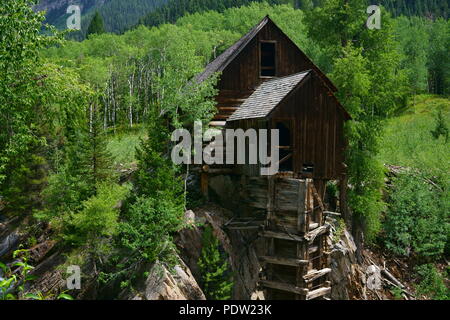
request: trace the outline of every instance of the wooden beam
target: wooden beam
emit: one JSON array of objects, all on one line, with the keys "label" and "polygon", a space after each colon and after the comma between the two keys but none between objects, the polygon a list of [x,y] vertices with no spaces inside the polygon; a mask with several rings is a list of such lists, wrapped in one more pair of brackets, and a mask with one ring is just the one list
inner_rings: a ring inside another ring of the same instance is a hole
[{"label": "wooden beam", "polygon": [[275,232],[271,231],[265,231],[261,233],[260,232],[260,236],[268,238],[274,238],[284,240],[295,241],[302,242],[300,241],[305,241],[304,237],[296,235],[284,233]]},{"label": "wooden beam", "polygon": [[244,226],[232,225],[230,226],[225,226],[224,228],[231,230],[245,230],[258,229],[261,227],[259,226]]},{"label": "wooden beam", "polygon": [[262,256],[258,258],[263,262],[267,263],[279,265],[293,266],[296,267],[310,263],[306,260],[304,260],[292,258],[284,258],[272,256]]},{"label": "wooden beam", "polygon": [[226,120],[231,116],[229,115],[225,115],[217,114],[214,116],[214,120]]},{"label": "wooden beam", "polygon": [[317,201],[322,211],[326,210],[325,209],[324,205],[321,198],[318,193],[313,183],[312,186],[313,194]]},{"label": "wooden beam", "polygon": [[306,296],[306,300],[310,300],[329,294],[331,291],[331,287],[323,287],[309,292]]},{"label": "wooden beam", "polygon": [[293,155],[293,153],[289,153],[289,154],[285,156],[285,157],[278,161],[278,166],[279,166],[283,163],[290,159]]},{"label": "wooden beam", "polygon": [[202,172],[201,175],[201,190],[204,197],[209,200],[208,189],[209,189],[208,174],[204,172]]},{"label": "wooden beam", "polygon": [[267,288],[275,289],[289,292],[301,295],[308,295],[309,290],[307,289],[297,287],[297,286],[285,283],[278,282],[266,280],[261,280],[259,281],[261,285]]},{"label": "wooden beam", "polygon": [[319,223],[310,223],[309,226],[309,231],[311,231],[319,227]]},{"label": "wooden beam", "polygon": [[341,214],[339,213],[328,211],[324,211],[324,215],[339,216],[341,216]]},{"label": "wooden beam", "polygon": [[307,284],[331,272],[331,269],[329,268],[323,268],[325,269],[317,270],[312,270],[307,273],[303,278]]},{"label": "wooden beam", "polygon": [[226,125],[226,121],[211,121],[209,124],[209,126],[214,127],[222,127]]},{"label": "wooden beam", "polygon": [[308,242],[312,242],[316,239],[315,238],[328,232],[329,232],[330,226],[331,225],[326,224],[322,226],[319,226],[321,227],[315,229],[312,231],[308,232],[305,236],[306,240],[310,241]]},{"label": "wooden beam", "polygon": [[217,108],[221,111],[229,111],[233,112],[237,110],[239,108],[237,107],[224,107],[220,106]]}]

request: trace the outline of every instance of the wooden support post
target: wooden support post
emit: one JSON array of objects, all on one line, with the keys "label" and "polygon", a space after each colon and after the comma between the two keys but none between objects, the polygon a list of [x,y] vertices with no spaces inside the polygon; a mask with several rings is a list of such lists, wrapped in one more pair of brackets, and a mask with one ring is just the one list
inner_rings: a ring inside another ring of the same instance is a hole
[{"label": "wooden support post", "polygon": [[208,177],[208,173],[202,171],[201,174],[201,191],[206,200],[209,201],[209,196],[208,192],[209,186]]}]

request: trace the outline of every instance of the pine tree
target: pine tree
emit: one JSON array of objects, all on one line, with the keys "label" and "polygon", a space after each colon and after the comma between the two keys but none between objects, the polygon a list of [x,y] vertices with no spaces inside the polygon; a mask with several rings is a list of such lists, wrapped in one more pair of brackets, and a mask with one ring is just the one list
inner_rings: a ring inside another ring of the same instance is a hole
[{"label": "pine tree", "polygon": [[94,191],[100,183],[110,180],[113,176],[111,155],[107,149],[106,133],[103,127],[103,120],[95,101],[91,106],[89,113],[89,122],[87,127],[84,131],[83,137],[81,142],[81,146],[83,149],[80,164],[82,170],[81,174],[86,174],[86,179],[88,184]]},{"label": "pine tree", "polygon": [[100,34],[105,33],[105,31],[103,19],[101,15],[100,15],[98,11],[96,11],[96,12],[90,23],[90,24],[87,30],[87,37],[92,34]]},{"label": "pine tree", "polygon": [[203,246],[200,258],[198,262],[202,277],[201,283],[204,292],[207,298],[213,300],[230,300],[233,283],[231,282],[228,263],[225,255],[220,252],[219,247],[219,241],[214,235],[211,227],[209,225],[204,231],[202,238],[202,246]]},{"label": "pine tree", "polygon": [[82,126],[70,134],[65,150],[66,158],[62,166],[58,171],[66,178],[61,178],[70,182],[74,192],[78,194],[77,201],[83,201],[96,194],[97,188],[100,183],[111,181],[114,179],[114,174],[111,156],[107,149],[106,133],[103,128],[103,120],[97,106],[96,102],[92,102]]},{"label": "pine tree", "polygon": [[432,136],[436,139],[438,139],[441,135],[445,138],[445,142],[448,142],[449,136],[449,130],[443,115],[443,107],[439,107],[437,114],[435,116],[435,129],[431,131]]}]

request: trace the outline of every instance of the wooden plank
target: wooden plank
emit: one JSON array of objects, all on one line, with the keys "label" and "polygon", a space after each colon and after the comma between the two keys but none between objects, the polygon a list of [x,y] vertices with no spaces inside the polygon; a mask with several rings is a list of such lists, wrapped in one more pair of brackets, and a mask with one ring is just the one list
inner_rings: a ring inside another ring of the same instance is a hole
[{"label": "wooden plank", "polygon": [[323,268],[325,269],[317,270],[312,270],[307,273],[303,278],[307,284],[331,272],[331,269],[329,268]]},{"label": "wooden plank", "polygon": [[319,227],[319,223],[310,223],[309,226],[309,231],[311,231]]},{"label": "wooden plank", "polygon": [[308,242],[312,242],[319,236],[325,234],[330,231],[330,225],[326,224],[326,225],[321,226],[318,228],[317,228],[312,231],[308,232],[305,236],[306,240],[310,241]]},{"label": "wooden plank", "polygon": [[250,230],[254,229],[256,230],[260,228],[260,226],[244,226],[233,225],[229,226],[225,226],[226,229],[231,230]]},{"label": "wooden plank", "polygon": [[228,119],[230,115],[225,115],[217,114],[214,116],[214,120],[226,120]]},{"label": "wooden plank", "polygon": [[307,296],[309,291],[308,289],[300,288],[296,286],[290,284],[273,281],[265,280],[260,280],[259,283],[263,286],[267,288],[275,289],[279,290]]},{"label": "wooden plank", "polygon": [[326,216],[328,215],[332,216],[336,216],[338,217],[342,215],[339,213],[327,211],[324,211],[324,215]]},{"label": "wooden plank", "polygon": [[226,111],[233,112],[237,110],[239,108],[235,107],[218,107],[219,111]]},{"label": "wooden plank", "polygon": [[226,121],[211,121],[209,124],[210,126],[215,127],[224,127],[226,125]]},{"label": "wooden plank", "polygon": [[308,294],[306,296],[306,300],[310,300],[315,299],[322,296],[329,294],[331,291],[331,287],[323,287],[325,288],[321,288],[308,292]]},{"label": "wooden plank", "polygon": [[272,238],[291,241],[296,241],[300,242],[305,241],[304,237],[296,235],[284,233],[275,232],[271,231],[265,231],[261,233],[260,232],[260,236],[268,238]]},{"label": "wooden plank", "polygon": [[286,258],[271,256],[262,256],[258,258],[263,262],[267,263],[281,265],[298,267],[297,266],[305,265],[309,263],[307,260],[296,259],[292,258]]}]

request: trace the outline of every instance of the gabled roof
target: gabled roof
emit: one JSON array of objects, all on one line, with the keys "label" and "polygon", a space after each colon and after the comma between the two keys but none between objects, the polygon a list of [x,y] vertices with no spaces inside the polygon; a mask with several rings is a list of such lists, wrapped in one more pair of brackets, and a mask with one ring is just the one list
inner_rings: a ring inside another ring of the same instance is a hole
[{"label": "gabled roof", "polygon": [[281,103],[283,99],[290,93],[313,71],[309,70],[307,71],[280,78],[276,78],[262,83],[233,114],[229,117],[227,121],[232,121],[246,119],[250,119],[263,118],[269,115],[272,110]]},{"label": "gabled roof", "polygon": [[197,76],[197,82],[202,82],[214,73],[223,71],[228,65],[232,61],[236,58],[236,57],[247,45],[257,34],[270,20],[267,15],[265,18],[234,44],[226,50],[214,60],[206,66],[204,72]]},{"label": "gabled roof", "polygon": [[296,47],[306,60],[310,62],[312,67],[325,82],[331,91],[335,92],[338,90],[331,81],[309,58],[267,15],[261,21],[239,40],[206,66],[204,71],[196,77],[197,82],[201,82],[203,81],[216,72],[222,72],[238,55],[251,41],[261,30],[265,26],[270,23],[277,29]]}]

